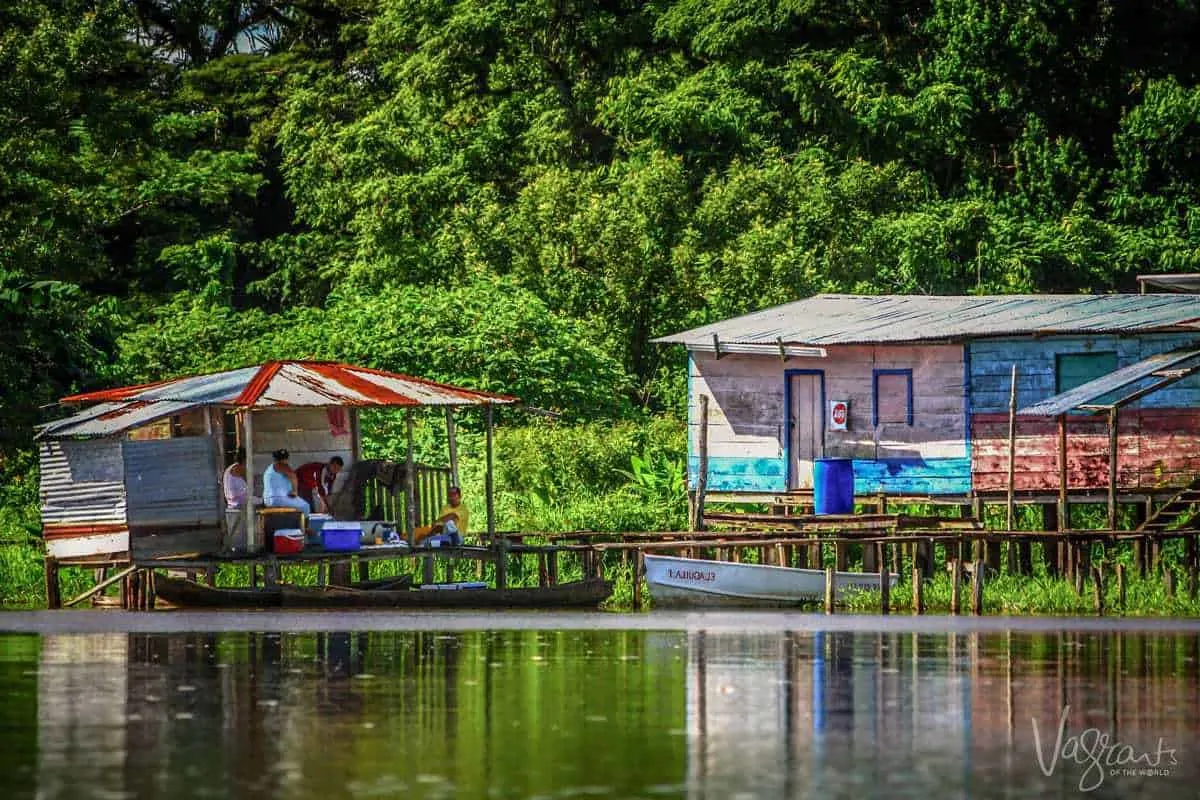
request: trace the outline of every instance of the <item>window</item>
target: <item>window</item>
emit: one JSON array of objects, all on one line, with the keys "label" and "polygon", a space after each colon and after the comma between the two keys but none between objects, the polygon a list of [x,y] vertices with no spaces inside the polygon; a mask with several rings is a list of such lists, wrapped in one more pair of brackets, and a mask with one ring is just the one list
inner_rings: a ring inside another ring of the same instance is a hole
[{"label": "window", "polygon": [[912,373],[911,369],[874,369],[873,378],[874,405],[873,410],[873,425],[888,423],[913,425],[913,406]]},{"label": "window", "polygon": [[1055,394],[1068,391],[1090,381],[1114,372],[1118,367],[1116,352],[1095,352],[1087,353],[1056,354],[1055,387]]}]

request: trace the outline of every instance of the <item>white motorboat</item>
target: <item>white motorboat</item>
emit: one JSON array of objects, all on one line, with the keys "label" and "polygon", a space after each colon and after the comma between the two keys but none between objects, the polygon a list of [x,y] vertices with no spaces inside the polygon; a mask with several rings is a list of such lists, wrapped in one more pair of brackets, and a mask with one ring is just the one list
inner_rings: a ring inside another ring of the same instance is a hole
[{"label": "white motorboat", "polygon": [[[647,583],[655,607],[702,606],[780,607],[823,602],[825,595],[825,570],[807,569],[652,555],[644,556]],[[880,591],[880,579],[877,573],[834,572],[835,603],[842,603],[851,591]],[[891,573],[889,589],[895,586],[899,576]]]}]

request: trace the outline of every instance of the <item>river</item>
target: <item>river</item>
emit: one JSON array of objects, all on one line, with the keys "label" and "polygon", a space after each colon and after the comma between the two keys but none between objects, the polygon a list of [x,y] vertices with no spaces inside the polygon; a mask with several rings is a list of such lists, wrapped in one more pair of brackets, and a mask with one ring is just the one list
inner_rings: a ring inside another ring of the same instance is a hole
[{"label": "river", "polygon": [[836,617],[806,614],[421,614],[42,613],[0,614],[0,798],[313,798],[704,798],[865,798],[1196,797],[1200,779],[1200,636],[1194,623],[1092,620]]}]

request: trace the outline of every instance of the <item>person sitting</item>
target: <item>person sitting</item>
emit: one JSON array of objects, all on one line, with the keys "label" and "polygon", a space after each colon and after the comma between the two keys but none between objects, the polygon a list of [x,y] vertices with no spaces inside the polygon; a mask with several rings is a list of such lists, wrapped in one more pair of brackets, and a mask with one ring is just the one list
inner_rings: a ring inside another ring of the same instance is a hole
[{"label": "person sitting", "polygon": [[244,506],[249,492],[247,482],[246,463],[246,451],[244,447],[239,447],[236,452],[235,461],[226,468],[222,477],[223,491],[228,508],[240,508]]},{"label": "person sitting", "polygon": [[309,503],[298,496],[296,473],[288,463],[289,453],[285,448],[272,452],[273,463],[265,470],[263,478],[263,499],[265,507],[288,507],[296,509],[307,515],[311,510]]},{"label": "person sitting", "polygon": [[341,472],[344,465],[343,458],[334,455],[327,463],[315,462],[306,463],[294,471],[297,478],[299,496],[308,502],[313,509],[322,513],[329,513],[329,496],[332,492],[337,475]]},{"label": "person sitting", "polygon": [[443,543],[459,547],[463,542],[463,536],[467,535],[470,517],[469,509],[462,502],[462,493],[459,487],[453,486],[448,489],[447,503],[441,510],[439,517],[431,524],[417,529],[414,533],[414,545],[430,537],[441,535]]}]

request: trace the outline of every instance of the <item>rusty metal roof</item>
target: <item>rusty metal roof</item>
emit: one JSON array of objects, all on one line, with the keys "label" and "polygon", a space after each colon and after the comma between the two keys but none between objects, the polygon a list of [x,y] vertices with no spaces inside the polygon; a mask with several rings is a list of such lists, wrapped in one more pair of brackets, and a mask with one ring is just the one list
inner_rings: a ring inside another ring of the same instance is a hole
[{"label": "rusty metal roof", "polygon": [[99,403],[73,416],[40,427],[37,438],[111,435],[188,409],[213,405],[231,408],[267,408],[339,406],[372,407],[459,406],[517,403],[517,398],[458,387],[396,373],[331,362],[299,361],[275,361],[256,367],[241,368],[218,373],[73,395],[62,399],[61,404]]},{"label": "rusty metal roof", "polygon": [[[1200,347],[1179,349],[1154,355],[1064,392],[1019,410],[1018,415],[1045,416],[1056,416],[1079,410],[1102,411],[1114,406],[1118,407],[1200,371]],[[1123,391],[1123,396],[1104,401],[1108,396]]]},{"label": "rusty metal roof", "polygon": [[821,345],[961,341],[990,337],[1065,334],[1123,333],[1180,329],[1200,330],[1200,297],[1164,294],[946,296],[824,294],[656,339],[657,343],[679,343],[694,347],[711,347],[714,334],[720,342],[763,345]]}]

